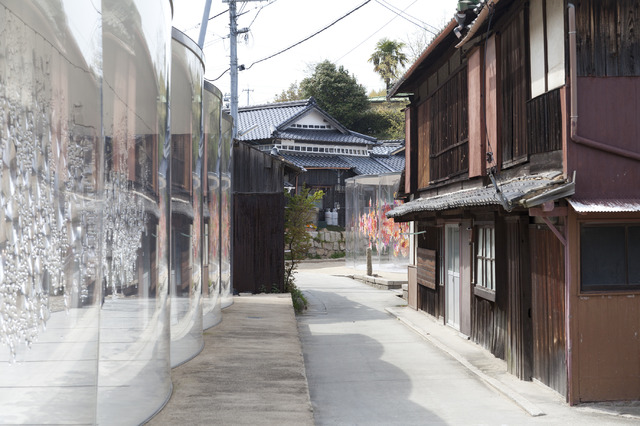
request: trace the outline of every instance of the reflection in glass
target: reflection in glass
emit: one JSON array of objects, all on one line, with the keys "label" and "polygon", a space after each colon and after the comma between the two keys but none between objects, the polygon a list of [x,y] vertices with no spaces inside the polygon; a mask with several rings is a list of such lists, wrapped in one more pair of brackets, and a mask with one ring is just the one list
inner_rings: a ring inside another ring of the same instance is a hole
[{"label": "reflection in glass", "polygon": [[233,296],[231,270],[231,236],[233,235],[231,229],[231,178],[232,156],[232,119],[227,113],[223,113],[221,124],[221,149],[220,153],[221,159],[220,169],[221,183],[221,287],[222,307],[229,307],[233,302]]},{"label": "reflection in glass", "polygon": [[171,273],[171,365],[174,367],[190,359],[199,353],[203,346],[202,281],[202,197],[203,145],[201,117],[204,66],[202,60],[202,52],[193,41],[174,28],[172,32],[171,120],[171,242],[172,246]]},{"label": "reflection in glass", "polygon": [[58,1],[18,1],[2,0],[0,4],[0,205],[0,401],[0,418],[3,423],[25,424],[78,422],[94,423],[96,409],[95,392],[97,380],[98,322],[101,299],[100,266],[102,143],[100,125],[100,73],[101,53],[99,34],[101,26],[100,5],[82,5],[69,11]]},{"label": "reflection in glass", "polygon": [[395,223],[392,219],[386,218],[386,213],[395,207],[401,201],[393,200],[400,176],[399,172],[381,175],[365,175],[347,179],[345,185],[347,206],[346,207],[346,245],[347,249],[346,258],[347,265],[359,269],[366,269],[366,249],[371,248],[374,269],[405,272],[408,264],[409,248],[409,223]]},{"label": "reflection in glass", "polygon": [[220,140],[221,134],[220,129],[222,94],[216,87],[205,81],[203,95],[203,130],[206,155],[205,159],[207,175],[204,189],[204,215],[203,264],[203,328],[207,329],[219,323],[221,319],[220,276],[220,221],[221,217],[220,190]]},{"label": "reflection in glass", "polygon": [[169,194],[166,179],[170,152],[167,148],[167,110],[169,67],[171,5],[169,1],[131,0],[111,0],[103,2],[103,117],[104,139],[103,254],[102,259],[104,296],[100,319],[100,347],[98,405],[98,424],[139,424],[153,414],[168,398],[171,387],[169,358],[168,237]]}]

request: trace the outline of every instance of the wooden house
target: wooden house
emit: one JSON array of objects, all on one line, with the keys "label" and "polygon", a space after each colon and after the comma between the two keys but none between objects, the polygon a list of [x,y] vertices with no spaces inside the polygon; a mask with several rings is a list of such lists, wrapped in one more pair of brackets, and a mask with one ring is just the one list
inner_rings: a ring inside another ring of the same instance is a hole
[{"label": "wooden house", "polygon": [[362,174],[382,174],[400,171],[404,166],[404,159],[395,155],[399,147],[397,141],[390,141],[388,146],[371,137],[354,132],[346,128],[318,106],[314,98],[305,100],[244,107],[239,108],[238,117],[239,140],[250,144],[263,151],[271,153],[306,171],[289,184],[297,190],[305,185],[313,190],[323,190],[325,195],[319,208],[321,215],[328,210],[337,210],[339,225],[345,226],[345,179]]},{"label": "wooden house", "polygon": [[449,23],[391,90],[389,96],[411,96],[406,112],[405,204],[388,213],[389,218],[414,222],[414,260],[409,268],[409,302],[415,308],[425,311],[506,361],[509,372],[524,380],[537,380],[564,395],[570,404],[591,401],[640,399],[640,136],[640,34],[640,0],[587,0],[571,3],[561,0],[492,0]]}]

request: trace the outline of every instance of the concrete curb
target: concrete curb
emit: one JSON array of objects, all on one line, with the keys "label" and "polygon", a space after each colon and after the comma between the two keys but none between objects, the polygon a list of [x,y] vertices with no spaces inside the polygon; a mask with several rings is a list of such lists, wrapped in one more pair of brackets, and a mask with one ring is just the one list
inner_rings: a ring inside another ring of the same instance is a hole
[{"label": "concrete curb", "polygon": [[385,310],[437,348],[450,355],[484,382],[506,397],[511,400],[519,406],[532,417],[536,417],[546,415],[541,409],[518,393],[501,382],[483,372],[472,364],[462,356],[436,339],[433,338],[422,329],[400,315],[395,308],[386,308]]}]

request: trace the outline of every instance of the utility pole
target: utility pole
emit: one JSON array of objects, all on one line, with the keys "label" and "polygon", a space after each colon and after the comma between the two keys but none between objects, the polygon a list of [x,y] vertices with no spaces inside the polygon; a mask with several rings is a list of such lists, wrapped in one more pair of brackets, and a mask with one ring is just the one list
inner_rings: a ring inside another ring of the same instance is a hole
[{"label": "utility pole", "polygon": [[232,134],[232,138],[235,139],[237,135],[238,101],[238,70],[244,70],[244,65],[238,67],[237,50],[237,35],[248,32],[248,28],[237,29],[237,17],[236,2],[261,1],[263,0],[223,0],[223,2],[229,4],[230,30],[230,87],[231,94],[230,103],[230,114],[233,119]]},{"label": "utility pole", "polygon": [[198,44],[201,50],[205,49],[204,48],[204,42],[208,24],[211,4],[211,0],[206,0],[202,21],[200,31],[199,37]]},{"label": "utility pole", "polygon": [[250,105],[250,92],[253,92],[254,90],[255,89],[251,89],[247,88],[248,89],[243,89],[243,92],[247,92],[247,105]]}]

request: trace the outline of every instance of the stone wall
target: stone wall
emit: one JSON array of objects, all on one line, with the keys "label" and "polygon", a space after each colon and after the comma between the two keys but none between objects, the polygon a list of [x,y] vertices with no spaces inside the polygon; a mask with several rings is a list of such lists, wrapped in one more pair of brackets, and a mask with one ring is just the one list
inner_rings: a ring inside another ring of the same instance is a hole
[{"label": "stone wall", "polygon": [[308,258],[329,258],[336,253],[342,253],[344,256],[345,250],[345,240],[343,232],[329,231],[325,229],[321,229],[317,231],[309,231],[309,233],[313,239],[311,248],[309,251]]}]

